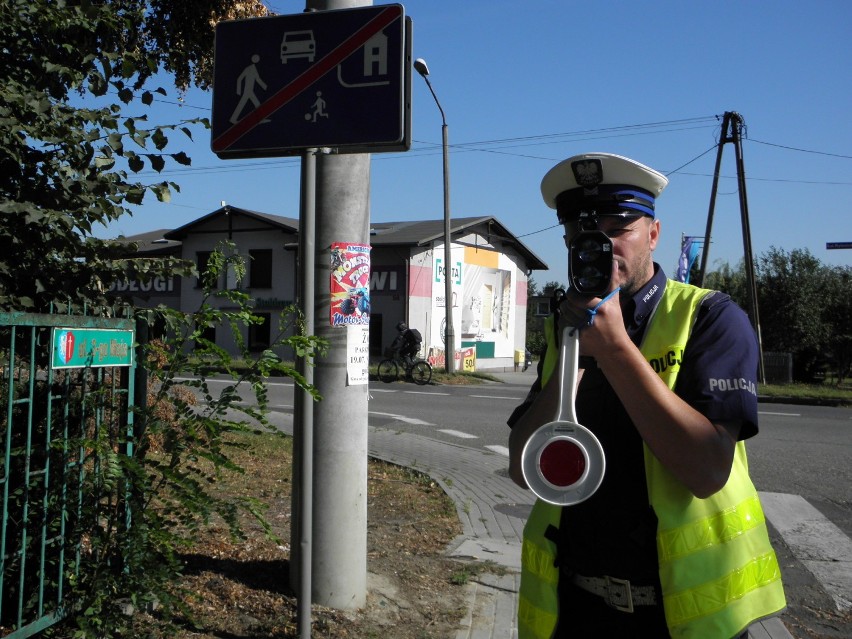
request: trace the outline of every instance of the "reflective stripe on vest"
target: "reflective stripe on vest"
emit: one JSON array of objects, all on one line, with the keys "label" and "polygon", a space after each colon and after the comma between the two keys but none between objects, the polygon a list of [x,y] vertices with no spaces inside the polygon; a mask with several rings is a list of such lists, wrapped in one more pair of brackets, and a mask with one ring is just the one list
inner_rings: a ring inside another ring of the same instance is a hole
[{"label": "reflective stripe on vest", "polygon": [[[785,602],[778,564],[769,542],[763,512],[748,473],[744,442],[738,442],[729,481],[722,490],[707,499],[697,499],[667,472],[645,446],[645,463],[650,502],[658,516],[658,552],[666,618],[672,637],[733,637],[754,621],[774,614],[784,608]],[[543,537],[548,524],[559,523],[559,508],[538,500],[525,527],[518,618],[519,639],[550,639],[555,629],[558,611],[557,589],[558,571],[553,565],[556,552],[555,545]],[[701,302],[709,292],[669,280],[649,326],[640,350],[657,373],[673,390],[685,347]],[[552,316],[544,323],[548,347],[542,373],[543,385],[556,369],[558,357]]]}]

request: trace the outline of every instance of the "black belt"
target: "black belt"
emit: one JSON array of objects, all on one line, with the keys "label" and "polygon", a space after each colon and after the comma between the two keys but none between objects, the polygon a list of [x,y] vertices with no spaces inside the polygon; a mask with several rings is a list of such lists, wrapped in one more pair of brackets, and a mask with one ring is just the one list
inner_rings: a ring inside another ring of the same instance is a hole
[{"label": "black belt", "polygon": [[630,613],[634,612],[634,606],[653,606],[657,604],[656,590],[653,586],[639,586],[631,584],[628,580],[608,576],[598,577],[588,577],[569,572],[568,576],[572,584],[585,591],[603,598],[609,606],[617,610]]}]

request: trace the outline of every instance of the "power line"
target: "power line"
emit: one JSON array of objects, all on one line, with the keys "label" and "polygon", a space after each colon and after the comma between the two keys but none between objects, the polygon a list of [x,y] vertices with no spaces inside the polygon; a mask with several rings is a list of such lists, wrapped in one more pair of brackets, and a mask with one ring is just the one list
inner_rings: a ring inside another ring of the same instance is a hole
[{"label": "power line", "polygon": [[[455,153],[480,152],[530,159],[553,161],[552,157],[512,152],[506,149],[559,144],[568,140],[579,141],[675,132],[717,125],[718,116],[713,115],[615,126],[557,133],[510,137],[479,141],[450,144],[450,150]],[[270,168],[281,166],[281,159],[250,163],[242,163],[238,166],[212,166],[177,168],[170,171],[164,171],[156,175],[176,175],[227,173]],[[440,153],[442,145],[414,139],[414,143],[426,145],[403,153],[383,154],[375,158],[383,160],[409,158]],[[743,138],[748,141],[793,151],[852,160],[852,156],[805,149],[748,138]],[[749,176],[749,180],[809,184],[848,185],[848,182],[834,182],[763,178]],[[714,145],[679,167],[665,174],[679,173],[683,175],[707,176],[703,174],[682,172],[682,169],[696,161],[718,146]],[[155,97],[155,102],[208,111],[210,107],[200,107]],[[285,162],[295,164],[298,158],[288,158]],[[155,172],[144,172],[140,175],[155,175]]]},{"label": "power line", "polygon": [[515,235],[516,238],[520,238],[538,234],[543,232],[548,231],[561,226],[562,225],[558,223],[553,225],[531,232],[523,234]]},{"label": "power line", "polygon": [[[845,186],[852,185],[852,182],[836,181],[810,180],[775,178],[760,178],[749,175],[746,179],[750,182],[769,182],[790,183],[801,184],[824,185],[834,185]],[[700,173],[682,172],[681,175],[686,175],[698,177],[713,177],[713,174]],[[736,176],[720,176],[720,178],[729,179],[736,179]]]},{"label": "power line", "polygon": [[[469,151],[494,152],[479,147],[519,142],[528,144],[513,144],[504,148],[515,148],[522,146],[559,143],[558,138],[579,138],[583,140],[602,139],[609,137],[622,137],[619,135],[581,138],[579,137],[592,134],[625,132],[640,129],[667,127],[675,125],[711,124],[715,126],[719,120],[719,115],[713,115],[625,125],[569,132],[513,137],[463,143],[450,144],[450,149],[457,151]],[[801,148],[749,138],[744,136],[743,140],[792,151],[852,160],[852,156],[848,155]],[[154,101],[159,103],[210,112],[212,107],[203,107],[189,104],[182,100],[174,101],[155,97]],[[667,175],[675,173],[712,150],[715,146],[704,152],[677,169],[670,171]],[[553,160],[545,157],[509,153],[502,150],[500,153],[533,159]],[[688,126],[657,132],[667,132],[705,128],[704,126]],[[426,154],[430,152],[432,148],[423,150],[414,149],[407,153]],[[442,147],[438,144],[428,143],[438,151]]]},{"label": "power line", "polygon": [[717,148],[716,143],[708,149],[687,162],[676,169],[672,170],[665,174],[668,176],[678,172],[682,169],[696,161],[711,151]]},{"label": "power line", "polygon": [[783,149],[806,153],[815,154],[845,159],[852,159],[852,156],[827,152],[798,148],[790,146],[767,142],[753,139],[754,138],[744,138],[750,141],[756,143]]}]

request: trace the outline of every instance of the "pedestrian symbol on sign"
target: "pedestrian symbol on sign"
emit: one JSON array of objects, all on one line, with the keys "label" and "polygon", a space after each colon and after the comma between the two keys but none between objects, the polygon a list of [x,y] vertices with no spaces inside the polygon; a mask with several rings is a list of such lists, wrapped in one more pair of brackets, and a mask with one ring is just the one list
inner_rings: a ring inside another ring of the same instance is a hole
[{"label": "pedestrian symbol on sign", "polygon": [[[254,92],[255,84],[259,85],[262,89],[266,90],[267,86],[260,77],[257,67],[260,57],[258,54],[253,54],[251,58],[252,63],[244,69],[237,79],[236,94],[242,96],[230,119],[231,124],[235,124],[241,119],[240,116],[247,103],[251,102],[256,109],[260,106],[260,102]],[[261,122],[270,122],[267,118]]]}]

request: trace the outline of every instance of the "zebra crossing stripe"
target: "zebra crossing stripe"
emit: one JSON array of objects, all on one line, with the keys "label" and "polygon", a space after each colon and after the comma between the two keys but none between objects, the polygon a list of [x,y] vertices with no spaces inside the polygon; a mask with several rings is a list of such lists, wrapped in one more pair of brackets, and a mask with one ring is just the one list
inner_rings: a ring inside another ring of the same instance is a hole
[{"label": "zebra crossing stripe", "polygon": [[438,433],[439,432],[455,437],[462,439],[477,439],[478,437],[474,435],[455,430],[447,429],[439,429]]},{"label": "zebra crossing stripe", "polygon": [[836,526],[800,495],[760,492],[760,497],[766,516],[781,535],[794,554],[817,579],[834,601],[840,612],[852,609],[852,541]]},{"label": "zebra crossing stripe", "polygon": [[509,450],[506,446],[496,445],[486,445],[485,448],[508,458],[509,456]]}]

